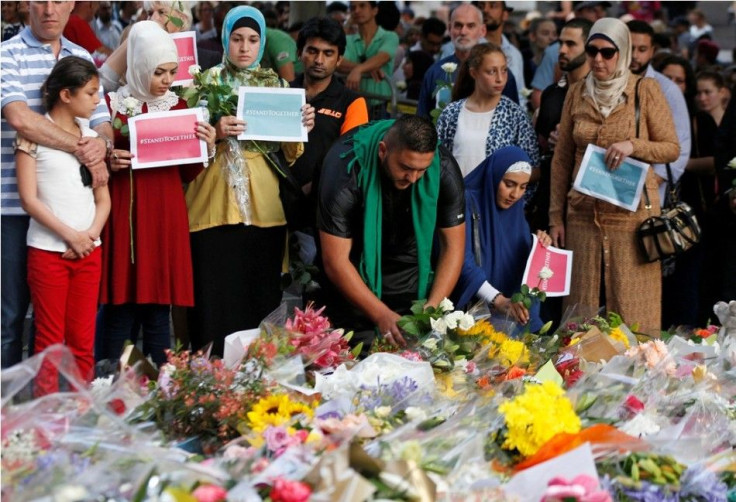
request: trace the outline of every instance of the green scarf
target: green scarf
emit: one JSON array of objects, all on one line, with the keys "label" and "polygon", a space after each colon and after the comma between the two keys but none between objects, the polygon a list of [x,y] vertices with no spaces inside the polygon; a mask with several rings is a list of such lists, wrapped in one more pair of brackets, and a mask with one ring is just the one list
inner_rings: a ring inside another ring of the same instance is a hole
[{"label": "green scarf", "polygon": [[[380,299],[382,292],[382,200],[381,167],[378,156],[378,146],[395,120],[381,120],[364,127],[355,133],[352,140],[355,158],[348,163],[347,170],[351,171],[354,162],[359,162],[361,168],[357,176],[357,183],[364,196],[364,242],[359,268],[360,275],[371,291]],[[440,183],[440,172],[439,151],[436,150],[432,163],[423,176],[410,187],[411,195],[412,216],[417,246],[419,276],[417,298],[426,299],[433,274],[431,267],[431,254],[434,236]]]}]

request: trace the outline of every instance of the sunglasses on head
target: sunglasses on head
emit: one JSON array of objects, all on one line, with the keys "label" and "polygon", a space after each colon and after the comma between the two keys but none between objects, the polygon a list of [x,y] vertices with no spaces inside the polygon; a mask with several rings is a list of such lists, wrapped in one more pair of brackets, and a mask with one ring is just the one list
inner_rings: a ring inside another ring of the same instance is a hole
[{"label": "sunglasses on head", "polygon": [[584,48],[586,52],[589,57],[594,58],[600,53],[604,59],[609,60],[613,58],[618,51],[618,49],[609,47],[605,48],[599,48],[592,45],[588,45]]}]

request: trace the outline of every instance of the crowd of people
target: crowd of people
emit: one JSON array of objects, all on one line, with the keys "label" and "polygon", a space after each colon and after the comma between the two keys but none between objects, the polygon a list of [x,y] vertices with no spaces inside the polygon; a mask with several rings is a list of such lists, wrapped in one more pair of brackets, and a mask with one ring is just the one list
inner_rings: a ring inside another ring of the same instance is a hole
[{"label": "crowd of people", "polygon": [[[34,305],[29,354],[59,342],[69,345],[84,379],[93,377],[95,361],[118,360],[126,343],[142,337],[143,352],[160,365],[174,336],[187,346],[221,356],[227,334],[256,327],[282,300],[281,278],[292,258],[316,266],[318,287],[304,292],[304,298],[325,305],[333,324],[355,332],[351,344],[362,342],[366,352],[376,338],[398,347],[407,343],[397,321],[420,298],[431,307],[450,297],[461,309],[479,301],[527,329],[538,330],[545,321],[559,321],[565,308],[577,305],[616,312],[652,336],[675,325],[704,325],[716,300],[736,300],[736,112],[733,68],[720,63],[713,29],[693,2],[562,2],[528,15],[517,29],[506,1],[438,4],[437,16],[423,19],[391,2],[330,2],[323,15],[288,24],[290,3],[180,2],[3,2],[2,82],[2,368],[23,360],[24,324],[30,302]],[[223,85],[304,89],[307,103],[300,111],[308,142],[239,141],[248,124],[232,111],[198,122],[193,132],[207,146],[208,163],[134,170],[127,120],[139,114],[186,109],[185,89],[173,88],[180,63],[171,33],[194,30],[203,78]],[[640,224],[670,202],[669,182],[694,211],[702,228],[702,241],[682,255],[662,263],[645,261],[636,237]],[[617,170],[628,157],[649,164],[640,204],[633,212],[572,188],[588,145],[602,147],[606,169]],[[543,245],[573,250],[572,283],[568,297],[530,306],[516,301],[533,236]],[[285,179],[302,187],[298,214],[284,206]],[[399,91],[415,109],[398,115],[387,103]],[[50,377],[38,392],[55,390]]]}]

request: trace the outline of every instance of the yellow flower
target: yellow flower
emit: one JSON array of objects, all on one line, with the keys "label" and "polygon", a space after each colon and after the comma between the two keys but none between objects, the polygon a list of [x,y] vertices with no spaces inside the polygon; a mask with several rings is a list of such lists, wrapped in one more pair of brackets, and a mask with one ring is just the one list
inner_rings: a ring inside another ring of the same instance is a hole
[{"label": "yellow flower", "polygon": [[630,343],[627,337],[620,327],[615,327],[608,335],[615,341],[621,342],[625,346],[626,350],[630,348]]},{"label": "yellow flower", "polygon": [[530,456],[534,454],[550,439],[560,432],[575,433],[579,432],[581,427],[580,419],[575,413],[571,403],[560,386],[554,382],[548,381],[540,385],[536,384],[526,384],[524,392],[513,399],[504,403],[499,406],[499,411],[504,414],[507,431],[502,447],[511,450],[515,449],[525,456]]},{"label": "yellow flower", "polygon": [[314,412],[312,407],[303,403],[296,401],[291,401],[288,395],[282,394],[268,396],[259,400],[247,414],[249,422],[249,427],[256,432],[261,432],[270,426],[277,426],[282,425],[288,422],[295,416],[302,413],[311,418]]},{"label": "yellow flower", "polygon": [[489,358],[498,357],[505,366],[510,366],[518,364],[524,364],[529,362],[529,352],[525,344],[521,341],[510,339],[505,339],[500,345],[497,351],[493,354],[489,353]]}]

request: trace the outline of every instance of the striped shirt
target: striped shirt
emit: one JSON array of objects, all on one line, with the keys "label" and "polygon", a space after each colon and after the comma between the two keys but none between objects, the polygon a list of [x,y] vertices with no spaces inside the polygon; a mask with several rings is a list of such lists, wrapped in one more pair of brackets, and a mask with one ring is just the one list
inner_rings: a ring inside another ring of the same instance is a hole
[{"label": "striped shirt", "polygon": [[[31,110],[42,115],[46,112],[42,104],[40,88],[57,61],[49,44],[42,44],[32,33],[29,26],[15,36],[0,45],[0,65],[3,69],[0,73],[0,106],[3,110],[7,104],[18,101],[25,102]],[[3,116],[0,122],[0,165],[1,215],[25,215],[20,203],[15,172],[15,160],[13,143],[17,134]],[[78,56],[93,61],[88,52],[79,46],[62,37],[59,59],[71,55]],[[90,119],[90,127],[94,128],[98,125],[111,120],[106,106],[102,87],[100,87],[100,104]]]}]

